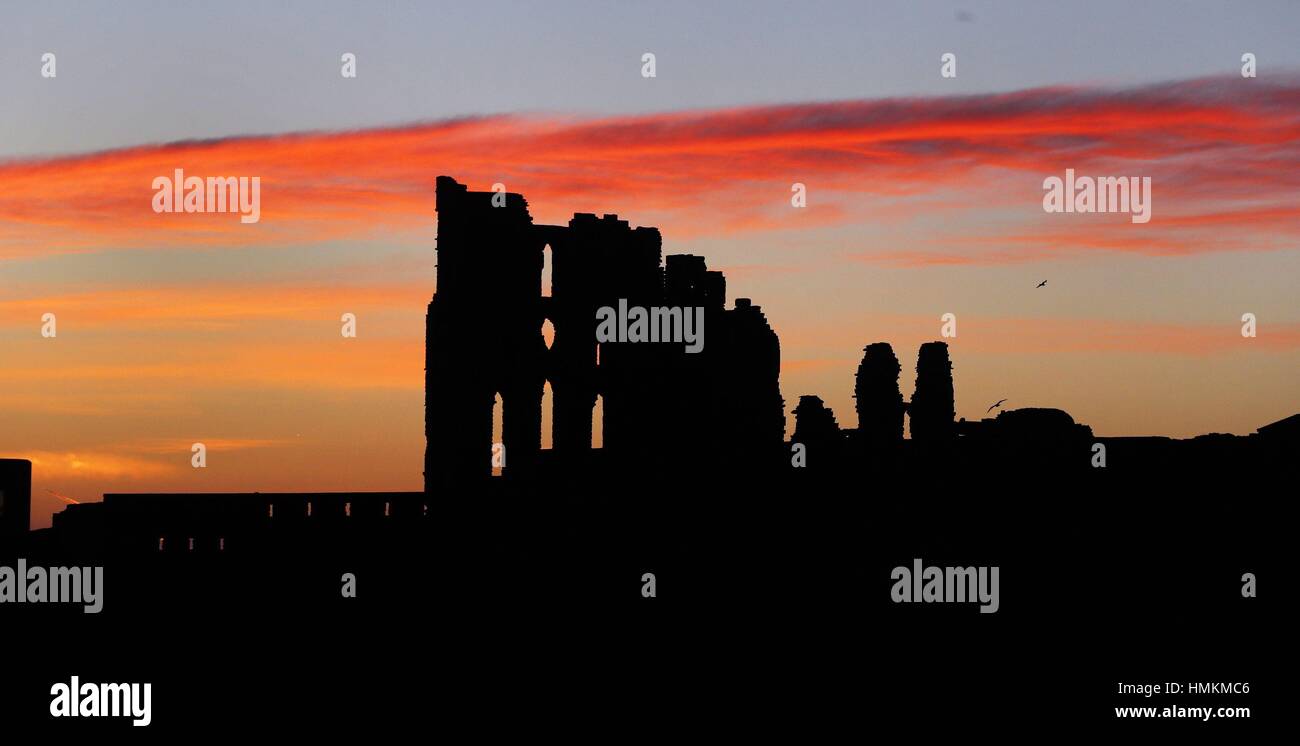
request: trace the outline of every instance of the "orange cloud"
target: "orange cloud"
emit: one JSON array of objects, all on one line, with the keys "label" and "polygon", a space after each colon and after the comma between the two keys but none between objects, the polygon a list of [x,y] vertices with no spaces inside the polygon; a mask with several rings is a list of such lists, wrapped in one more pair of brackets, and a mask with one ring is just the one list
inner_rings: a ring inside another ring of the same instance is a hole
[{"label": "orange cloud", "polygon": [[[851,221],[873,198],[913,196],[956,188],[978,207],[1037,206],[1033,190],[1008,195],[990,187],[1013,173],[1029,186],[1068,167],[1095,173],[1152,175],[1156,187],[1154,223],[1111,240],[1104,248],[1162,253],[1217,250],[1216,242],[1160,234],[1163,217],[1177,215],[1170,227],[1264,230],[1294,221],[1300,174],[1300,79],[1282,76],[1270,80],[1205,79],[1131,89],[1044,88],[1006,94],[805,104],[591,119],[508,116],[466,119],[362,131],[263,136],[152,145],[69,157],[13,161],[0,165],[0,257],[139,246],[262,245],[396,234],[427,228],[433,216],[433,177],[444,172],[484,190],[497,181],[526,195],[541,222],[565,221],[573,208],[598,212],[633,206],[633,222],[662,224],[670,235],[693,236],[800,226],[787,204],[792,182],[808,184],[811,221]],[[244,226],[235,214],[154,214],[151,181],[178,168],[197,176],[261,176],[261,222]],[[1270,206],[1248,204],[1266,194]]]},{"label": "orange cloud", "polygon": [[39,451],[14,454],[12,458],[26,459],[32,462],[34,474],[39,474],[43,480],[62,479],[106,478],[111,479],[126,477],[137,478],[149,478],[163,476],[177,471],[179,467],[107,451],[81,450],[74,452],[61,452]]},{"label": "orange cloud", "polygon": [[311,285],[232,283],[187,284],[124,289],[118,288],[0,300],[0,325],[29,326],[45,312],[55,312],[64,329],[70,325],[82,328],[130,323],[134,327],[230,327],[240,322],[263,320],[286,320],[314,321],[337,327],[342,312],[385,309],[406,311],[426,305],[435,287],[431,279],[425,282],[354,285]]},{"label": "orange cloud", "polygon": [[331,322],[330,331],[317,339],[269,339],[252,331],[247,338],[216,342],[205,339],[189,339],[161,348],[155,340],[113,342],[115,356],[106,360],[85,350],[77,350],[77,356],[66,363],[59,359],[27,356],[28,366],[0,368],[0,382],[11,389],[25,384],[34,387],[134,382],[171,388],[181,383],[191,386],[282,386],[301,389],[405,388],[419,390],[423,385],[424,347],[422,337],[376,338],[361,336],[347,340],[338,335],[338,325]]},{"label": "orange cloud", "polygon": [[135,452],[164,455],[181,453],[186,454],[190,453],[194,442],[201,442],[209,452],[215,452],[272,448],[300,444],[299,440],[242,438],[203,438],[198,441],[158,438],[154,438],[124,445],[124,449]]}]

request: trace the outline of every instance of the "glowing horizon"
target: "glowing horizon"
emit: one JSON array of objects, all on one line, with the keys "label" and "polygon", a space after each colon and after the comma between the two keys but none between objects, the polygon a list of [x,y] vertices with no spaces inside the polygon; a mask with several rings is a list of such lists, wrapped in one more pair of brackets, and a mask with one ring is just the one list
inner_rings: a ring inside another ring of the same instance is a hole
[{"label": "glowing horizon", "polygon": [[[1300,204],[1300,77],[1273,75],[1267,80],[1207,78],[1132,87],[1061,86],[1002,93],[735,107],[618,116],[496,115],[367,129],[205,139],[0,162],[0,341],[0,409],[11,424],[0,433],[0,456],[33,458],[33,526],[41,527],[66,499],[94,501],[104,492],[178,491],[419,490],[423,463],[423,314],[434,288],[434,178],[444,173],[478,191],[499,183],[527,198],[535,223],[565,223],[574,212],[610,213],[663,231],[666,253],[696,253],[727,274],[729,301],[748,296],[765,311],[782,341],[782,389],[789,413],[802,393],[822,396],[844,427],[853,427],[852,376],[867,342],[890,341],[902,362],[901,389],[911,392],[916,348],[939,337],[941,314],[956,313],[959,333],[951,345],[959,417],[979,418],[988,404],[1060,407],[1104,436],[1246,432],[1299,411],[1300,314],[1295,307]],[[1069,169],[1081,174],[1152,177],[1153,219],[1137,226],[1122,215],[1054,215],[1042,211],[1043,180]],[[232,214],[155,214],[151,180],[179,168],[192,175],[261,177],[261,221],[247,226]],[[190,442],[209,445],[209,468],[190,469]],[[359,317],[356,340],[338,334],[343,312]],[[1240,315],[1259,316],[1259,337],[1242,338]],[[57,314],[58,337],[40,337],[44,313]],[[807,208],[790,206],[794,183],[807,186]]]}]

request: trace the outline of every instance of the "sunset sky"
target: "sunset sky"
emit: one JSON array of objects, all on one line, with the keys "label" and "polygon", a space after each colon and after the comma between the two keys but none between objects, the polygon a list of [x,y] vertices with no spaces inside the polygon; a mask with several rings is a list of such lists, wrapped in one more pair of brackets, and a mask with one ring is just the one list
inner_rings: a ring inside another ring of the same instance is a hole
[{"label": "sunset sky", "polygon": [[[536,223],[565,223],[573,212],[611,213],[663,231],[666,253],[696,253],[727,274],[729,299],[753,297],[780,336],[787,416],[802,393],[822,396],[843,426],[854,427],[852,378],[867,342],[891,341],[903,364],[902,391],[910,396],[918,345],[939,337],[942,314],[958,316],[952,347],[958,416],[980,418],[989,404],[1061,407],[1102,435],[1241,433],[1300,411],[1300,54],[1300,5],[1289,3],[944,3],[592,3],[370,4],[134,3],[95,14],[78,4],[5,8],[0,45],[0,456],[34,460],[33,527],[45,526],[67,499],[90,502],[106,491],[418,490],[423,482],[423,313],[434,288],[434,177],[444,173],[480,191],[499,181],[527,198]],[[1081,175],[1151,177],[1152,220],[1134,225],[1125,214],[1045,214],[1042,181],[1069,168]],[[245,225],[233,214],[155,214],[151,182],[180,168],[188,175],[261,177],[261,222]],[[191,443],[208,445],[208,468],[190,468]],[[957,54],[958,78],[940,78],[940,55]],[[358,338],[340,336],[341,314],[357,314]],[[357,78],[339,76],[342,53],[357,54]],[[57,54],[57,78],[40,77],[42,53]],[[1258,78],[1240,77],[1244,52],[1257,55]],[[41,338],[42,314],[57,314],[57,338]],[[641,78],[642,53],[656,54],[657,78]],[[793,183],[807,185],[807,208],[790,206]],[[1242,314],[1258,317],[1258,337],[1242,338]]]}]

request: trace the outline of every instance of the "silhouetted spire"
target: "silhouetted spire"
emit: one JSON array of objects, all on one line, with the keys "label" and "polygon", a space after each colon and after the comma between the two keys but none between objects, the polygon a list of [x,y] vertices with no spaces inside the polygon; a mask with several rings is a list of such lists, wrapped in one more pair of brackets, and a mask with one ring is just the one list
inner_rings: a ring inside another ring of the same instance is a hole
[{"label": "silhouetted spire", "polygon": [[869,444],[894,442],[902,439],[904,407],[898,384],[898,378],[901,368],[890,344],[879,342],[867,346],[856,376],[855,395],[859,424],[859,435]]},{"label": "silhouetted spire", "polygon": [[952,368],[946,343],[937,341],[923,344],[919,351],[916,369],[917,375],[914,393],[908,410],[911,438],[920,441],[947,440],[954,436],[954,424],[955,413]]}]

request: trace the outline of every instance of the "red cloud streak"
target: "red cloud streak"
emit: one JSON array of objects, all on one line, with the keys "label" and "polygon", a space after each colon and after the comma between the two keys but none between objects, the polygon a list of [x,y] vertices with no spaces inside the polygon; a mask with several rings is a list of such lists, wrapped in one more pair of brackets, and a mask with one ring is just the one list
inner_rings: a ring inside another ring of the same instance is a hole
[{"label": "red cloud streak", "polygon": [[[1278,236],[1294,237],[1300,222],[1300,77],[1263,80],[1205,79],[1126,89],[1046,88],[1004,94],[801,104],[607,118],[519,117],[471,118],[372,130],[244,137],[143,146],[75,156],[9,161],[0,165],[0,258],[110,248],[273,244],[400,234],[430,226],[434,176],[449,173],[481,190],[497,182],[529,197],[535,218],[563,222],[571,210],[624,210],[636,222],[660,224],[675,237],[801,226],[788,220],[790,184],[808,184],[810,212],[823,209],[809,226],[860,220],[874,197],[907,197],[941,189],[967,195],[967,206],[1019,211],[1036,226],[1007,233],[1012,245],[1027,240],[1069,250],[1092,248],[1166,254],[1221,250],[1224,228],[1236,231],[1229,249],[1276,249]],[[1153,176],[1154,218],[1149,225],[1107,229],[1093,245],[1072,221],[1042,221],[1040,183],[1067,168],[1091,173]],[[261,222],[245,226],[235,214],[155,214],[151,180],[179,168],[195,176],[261,176]],[[913,263],[981,262],[977,253],[954,256],[922,250]],[[996,235],[988,239],[990,262],[1007,260]]]}]

